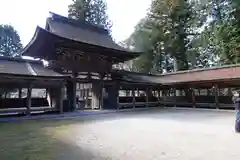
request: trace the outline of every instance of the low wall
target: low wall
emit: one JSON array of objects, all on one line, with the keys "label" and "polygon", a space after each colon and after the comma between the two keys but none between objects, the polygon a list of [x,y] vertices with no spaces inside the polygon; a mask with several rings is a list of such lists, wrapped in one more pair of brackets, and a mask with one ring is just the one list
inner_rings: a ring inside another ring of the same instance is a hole
[{"label": "low wall", "polygon": [[[119,97],[119,103],[132,103],[133,101],[133,97],[129,96],[130,97]],[[146,97],[144,96],[140,97],[135,97],[135,100],[136,104],[138,102],[146,102]],[[156,97],[148,97],[148,102],[157,102],[158,100],[158,98]]]},{"label": "low wall", "polygon": [[[149,101],[147,102],[157,102],[159,101],[158,105],[162,106],[171,107],[177,107],[192,108],[194,107],[199,108],[203,108],[216,109],[217,107],[215,101],[215,96],[195,96],[195,106],[193,106],[193,104],[192,97],[182,96],[177,96],[175,97],[162,97],[159,99],[156,97],[149,97]],[[232,101],[232,97],[228,96],[219,96],[219,104],[218,108],[221,109],[234,109],[234,106]],[[131,97],[119,97],[119,101],[120,105],[123,104],[129,104],[125,106],[130,108],[133,106],[132,103],[133,97],[129,96]],[[138,103],[143,103],[138,107],[142,107],[146,101],[146,97],[136,97],[136,109],[138,106],[137,102]],[[145,107],[147,105],[146,103]]]},{"label": "low wall", "polygon": [[[27,106],[27,98],[23,98],[21,99],[17,98],[15,99],[0,99],[0,109],[15,108],[22,108]],[[32,103],[31,107],[45,107],[50,106],[46,98],[32,98],[31,101],[31,105]]]},{"label": "low wall", "polygon": [[[180,103],[178,102],[182,103],[183,102],[188,103],[192,103],[192,97],[181,96],[177,96],[175,97],[164,97],[160,98],[160,101],[173,102]],[[195,96],[195,102],[198,103],[215,103],[215,97],[213,96]],[[228,96],[219,96],[219,103],[226,104],[232,104],[232,97]]]}]

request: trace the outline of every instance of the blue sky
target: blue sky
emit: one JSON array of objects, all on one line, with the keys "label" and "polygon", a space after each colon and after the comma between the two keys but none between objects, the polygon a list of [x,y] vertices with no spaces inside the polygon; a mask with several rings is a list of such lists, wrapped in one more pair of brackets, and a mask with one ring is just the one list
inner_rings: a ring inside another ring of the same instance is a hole
[{"label": "blue sky", "polygon": [[[46,18],[49,16],[49,11],[51,11],[62,15],[67,16],[68,6],[73,0],[0,0],[0,24],[9,24],[13,25],[18,32],[21,38],[23,44],[25,45],[29,42],[33,35],[37,25],[44,27]],[[108,13],[110,18],[113,22],[113,26],[112,31],[113,37],[116,41],[120,41],[124,40],[133,32],[134,28],[138,21],[146,15],[147,10],[150,6],[151,0],[106,0],[108,5]]]}]

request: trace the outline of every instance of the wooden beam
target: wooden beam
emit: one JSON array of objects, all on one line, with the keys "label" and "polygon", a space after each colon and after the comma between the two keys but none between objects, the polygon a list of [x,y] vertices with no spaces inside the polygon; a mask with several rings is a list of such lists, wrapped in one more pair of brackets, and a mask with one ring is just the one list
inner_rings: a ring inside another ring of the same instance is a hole
[{"label": "wooden beam", "polygon": [[32,84],[30,84],[27,90],[27,115],[31,115],[31,103],[32,89]]}]

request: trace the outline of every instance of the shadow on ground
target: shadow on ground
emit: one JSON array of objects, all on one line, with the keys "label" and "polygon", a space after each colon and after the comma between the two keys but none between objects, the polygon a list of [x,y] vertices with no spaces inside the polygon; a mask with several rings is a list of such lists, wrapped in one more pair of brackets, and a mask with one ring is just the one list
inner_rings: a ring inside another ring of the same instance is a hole
[{"label": "shadow on ground", "polygon": [[[57,133],[69,130],[68,129],[69,125],[76,124],[85,123],[85,121],[79,120],[73,119],[75,120],[62,120],[56,121],[52,120],[36,121],[28,121],[17,123],[10,123],[0,124],[0,160],[62,160],[75,160],[80,159],[89,160],[93,160],[95,159],[100,160],[104,159],[98,154],[75,145],[70,142],[65,142],[63,138],[61,139],[59,138]],[[91,119],[86,121],[92,121]]]}]

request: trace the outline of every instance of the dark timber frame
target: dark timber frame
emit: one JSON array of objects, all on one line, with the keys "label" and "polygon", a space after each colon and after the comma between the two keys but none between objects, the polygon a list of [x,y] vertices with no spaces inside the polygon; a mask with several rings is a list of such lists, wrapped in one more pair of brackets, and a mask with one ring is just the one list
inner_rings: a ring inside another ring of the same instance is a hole
[{"label": "dark timber frame", "polygon": [[[3,74],[0,74],[0,85],[5,87],[8,88],[19,88],[19,97],[20,103],[23,103],[23,98],[21,101],[21,89],[23,88],[27,88],[27,93],[26,104],[25,108],[24,105],[21,107],[17,106],[20,104],[12,103],[11,104],[15,106],[9,106],[13,108],[6,108],[8,106],[4,106],[6,107],[4,108],[0,108],[0,113],[18,113],[16,112],[24,113],[30,116],[31,112],[41,111],[56,111],[62,113],[63,113],[63,94],[62,89],[64,86],[64,82],[67,77],[51,77],[31,76]],[[55,101],[55,105],[53,105],[47,106],[32,107],[32,89],[35,88],[44,88],[56,90],[60,90],[61,88],[61,92],[57,92],[60,93],[56,95],[55,93],[49,92],[51,95],[50,101]],[[4,103],[5,99],[0,99],[0,102]]]},{"label": "dark timber frame", "polygon": [[[123,62],[138,57],[142,52],[134,52],[118,45],[114,42],[107,31],[103,28],[74,20],[52,13],[51,12],[51,17],[48,18],[46,24],[46,28],[44,29],[37,27],[34,36],[28,45],[22,50],[22,55],[29,56],[46,60],[49,62],[49,67],[59,73],[68,75],[72,78],[67,81],[67,98],[69,102],[69,110],[72,111],[76,110],[77,106],[77,99],[76,95],[77,93],[76,89],[77,83],[92,83],[92,108],[102,109],[106,100],[103,96],[103,89],[106,85],[109,91],[116,92],[118,91],[110,88],[116,88],[110,84],[111,76],[108,75],[111,73],[113,64]],[[83,77],[85,73],[86,77]]]},{"label": "dark timber frame", "polygon": [[[27,97],[24,111],[29,116],[32,112],[32,99],[31,94],[33,88],[43,87],[47,88],[50,101],[50,106],[55,106],[60,113],[70,111],[74,111],[78,108],[84,109],[88,108],[95,109],[113,109],[151,107],[161,106],[172,107],[183,107],[225,109],[233,109],[231,101],[231,88],[238,88],[240,81],[240,65],[188,71],[159,75],[144,74],[117,70],[112,69],[114,64],[130,60],[140,56],[141,52],[131,51],[116,44],[112,39],[107,31],[103,28],[74,20],[52,13],[47,20],[45,29],[37,27],[34,36],[27,46],[22,50],[22,55],[47,60],[49,65],[46,69],[40,61],[36,62],[16,59],[3,59],[6,63],[2,70],[0,65],[0,85],[18,88],[28,88]],[[228,88],[227,96],[222,96],[221,88]],[[201,95],[203,90],[206,91],[204,96]],[[19,89],[19,98],[22,94]],[[14,68],[17,70],[10,70]]]}]

